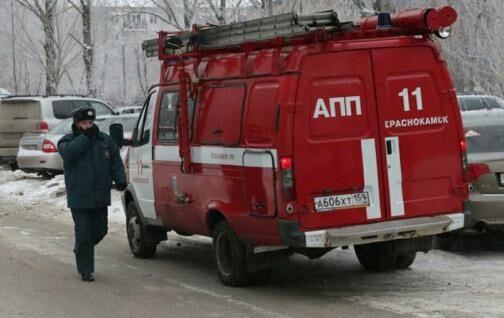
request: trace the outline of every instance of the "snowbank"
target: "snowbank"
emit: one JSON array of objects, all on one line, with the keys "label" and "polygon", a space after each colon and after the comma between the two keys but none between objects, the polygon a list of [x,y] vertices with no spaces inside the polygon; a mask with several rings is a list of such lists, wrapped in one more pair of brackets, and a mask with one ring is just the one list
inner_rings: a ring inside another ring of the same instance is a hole
[{"label": "snowbank", "polygon": [[[10,171],[5,168],[0,168],[0,196],[5,197],[10,200],[26,203],[34,206],[42,202],[49,203],[53,206],[58,208],[66,218],[68,212],[64,180],[64,176],[60,175],[48,180],[33,174],[28,174],[18,170],[14,172]],[[112,203],[109,209],[109,221],[115,223],[124,224],[125,220],[120,193],[114,189],[112,192]],[[45,212],[34,209],[35,212]]]}]

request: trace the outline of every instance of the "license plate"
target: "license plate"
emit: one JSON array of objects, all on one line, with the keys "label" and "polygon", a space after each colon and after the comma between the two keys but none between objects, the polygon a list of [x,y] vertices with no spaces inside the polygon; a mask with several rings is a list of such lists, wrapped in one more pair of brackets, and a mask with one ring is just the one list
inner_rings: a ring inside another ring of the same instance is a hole
[{"label": "license plate", "polygon": [[363,192],[359,193],[347,194],[340,195],[336,195],[322,196],[314,197],[314,204],[316,212],[323,212],[336,210],[341,209],[347,209],[354,208],[367,207],[370,205],[368,192]]}]

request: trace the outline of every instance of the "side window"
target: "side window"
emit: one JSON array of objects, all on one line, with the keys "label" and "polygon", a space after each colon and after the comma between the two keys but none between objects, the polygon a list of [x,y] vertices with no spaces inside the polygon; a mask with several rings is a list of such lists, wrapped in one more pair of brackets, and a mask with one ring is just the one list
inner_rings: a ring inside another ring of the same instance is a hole
[{"label": "side window", "polygon": [[157,91],[148,96],[143,109],[139,117],[135,130],[133,138],[134,146],[141,146],[149,141],[151,124],[152,120],[152,116],[151,111],[153,108],[157,98]]},{"label": "side window", "polygon": [[99,102],[91,101],[90,103],[91,105],[96,111],[97,116],[104,115],[109,115],[113,113],[110,108],[105,105],[104,104]]},{"label": "side window", "polygon": [[219,145],[235,145],[240,141],[241,129],[241,121],[246,88],[245,85],[234,85],[232,86],[216,86],[204,87],[201,91],[199,97],[197,116],[198,129],[196,129],[196,141],[202,144]]},{"label": "side window", "polygon": [[484,100],[485,103],[489,109],[497,109],[502,110],[504,109],[504,105],[502,104],[502,100],[498,99],[500,98],[492,97],[485,97]]},{"label": "side window", "polygon": [[158,138],[160,142],[166,142],[178,140],[177,118],[178,92],[165,92],[162,98],[161,105],[159,113],[158,130]]},{"label": "side window", "polygon": [[487,108],[481,99],[477,97],[464,97],[466,98],[461,98],[461,104],[463,105],[462,108],[467,111],[470,111],[483,110]]},{"label": "side window", "polygon": [[273,136],[275,132],[275,126],[277,114],[278,82],[261,82],[255,83],[250,91],[249,100],[246,110],[246,122],[244,123],[245,131],[245,141],[250,145],[270,145],[273,140]]},{"label": "side window", "polygon": [[[178,118],[179,114],[177,111],[177,107],[179,103],[179,97],[178,92],[166,92],[163,96],[160,110],[159,114],[158,129],[158,138],[160,142],[167,142],[174,141],[178,140]],[[192,136],[192,125],[194,114],[195,105],[195,101],[191,99],[187,100],[188,105],[188,109],[189,129],[190,139]]]}]

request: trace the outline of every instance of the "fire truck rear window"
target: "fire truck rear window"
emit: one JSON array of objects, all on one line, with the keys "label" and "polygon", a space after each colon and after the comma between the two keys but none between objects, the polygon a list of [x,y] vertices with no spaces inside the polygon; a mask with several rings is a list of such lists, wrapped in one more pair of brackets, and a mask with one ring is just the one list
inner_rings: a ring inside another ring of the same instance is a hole
[{"label": "fire truck rear window", "polygon": [[245,94],[245,86],[233,85],[235,86],[229,86],[207,87],[202,90],[199,98],[199,102],[197,118],[196,141],[202,144],[223,145],[236,145],[240,140],[242,112]]}]

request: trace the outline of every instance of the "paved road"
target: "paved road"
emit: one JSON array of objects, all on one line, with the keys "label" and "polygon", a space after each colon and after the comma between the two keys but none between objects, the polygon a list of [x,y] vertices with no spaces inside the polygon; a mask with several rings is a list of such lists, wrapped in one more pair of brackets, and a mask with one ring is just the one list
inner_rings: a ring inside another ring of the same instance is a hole
[{"label": "paved road", "polygon": [[504,248],[481,251],[482,246],[471,247],[456,253],[437,251],[419,257],[411,270],[396,273],[370,274],[363,271],[358,264],[352,250],[336,250],[320,260],[310,261],[303,257],[294,257],[290,265],[276,272],[269,286],[239,289],[224,287],[217,281],[212,262],[211,241],[200,238],[188,238],[172,235],[170,240],[160,245],[157,259],[141,260],[133,258],[129,252],[122,225],[112,224],[110,233],[97,250],[97,280],[93,283],[82,283],[75,271],[72,249],[73,231],[68,214],[47,204],[31,206],[0,197],[0,317],[39,317],[43,318],[76,317],[304,317],[504,317]]}]

